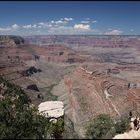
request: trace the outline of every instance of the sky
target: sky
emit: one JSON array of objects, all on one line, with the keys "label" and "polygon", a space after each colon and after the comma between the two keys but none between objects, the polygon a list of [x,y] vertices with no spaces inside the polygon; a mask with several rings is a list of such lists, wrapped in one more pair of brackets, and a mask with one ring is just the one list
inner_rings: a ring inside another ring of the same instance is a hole
[{"label": "sky", "polygon": [[43,2],[35,1],[29,1],[31,2],[26,1],[16,2],[18,1],[8,2],[0,1],[0,34],[25,35],[32,35],[63,34],[67,34],[74,35],[72,34],[103,35],[140,35],[140,1],[111,1],[87,1],[89,2],[83,1],[54,1],[41,1]]}]

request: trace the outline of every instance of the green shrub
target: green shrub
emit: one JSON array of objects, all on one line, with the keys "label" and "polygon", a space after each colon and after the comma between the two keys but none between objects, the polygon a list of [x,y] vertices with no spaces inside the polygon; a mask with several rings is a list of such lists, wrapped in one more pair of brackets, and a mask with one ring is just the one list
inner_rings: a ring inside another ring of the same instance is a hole
[{"label": "green shrub", "polygon": [[5,94],[2,94],[4,98],[1,98],[0,105],[0,139],[26,139],[24,138],[30,139],[34,139],[53,138],[61,136],[61,135],[63,131],[63,122],[64,124],[63,118],[60,118],[56,124],[55,125],[51,123],[49,119],[44,116],[39,114],[38,110],[33,106],[32,106],[30,98],[28,97],[20,87],[10,83],[5,80],[1,78],[0,79],[0,83],[2,82],[6,84],[7,88],[4,93]]},{"label": "green shrub", "polygon": [[56,123],[51,122],[50,126],[49,131],[52,135],[53,137],[57,139],[61,139],[62,138],[62,134],[64,130],[64,119],[63,118],[59,118]]},{"label": "green shrub", "polygon": [[128,117],[127,116],[119,118],[117,121],[113,120],[109,115],[102,114],[95,117],[95,118],[91,120],[86,128],[86,137],[90,139],[110,139],[117,134],[123,133],[129,130],[130,130],[130,121]]},{"label": "green shrub", "polygon": [[87,138],[91,139],[95,139],[104,138],[108,136],[112,136],[115,132],[114,132],[115,130],[113,121],[110,116],[105,114],[100,114],[102,115],[99,115],[89,122],[89,126],[88,124],[86,134]]},{"label": "green shrub", "polygon": [[118,134],[123,133],[129,130],[130,130],[130,121],[128,117],[123,117],[121,118],[117,121],[115,125],[116,133]]}]

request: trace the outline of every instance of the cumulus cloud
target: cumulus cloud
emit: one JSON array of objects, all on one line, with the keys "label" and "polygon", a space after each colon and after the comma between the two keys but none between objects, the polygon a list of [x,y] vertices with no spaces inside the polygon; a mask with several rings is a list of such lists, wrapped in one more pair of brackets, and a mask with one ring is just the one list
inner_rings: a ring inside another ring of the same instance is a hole
[{"label": "cumulus cloud", "polygon": [[65,24],[69,22],[70,21],[75,20],[73,18],[69,18],[65,17],[66,18],[60,18],[59,20],[55,20],[54,22],[54,20],[50,21],[50,23],[55,24]]},{"label": "cumulus cloud", "polygon": [[60,20],[56,20],[56,21],[53,20],[49,23],[54,24],[60,24],[67,23],[67,21],[64,21],[62,17]]},{"label": "cumulus cloud", "polygon": [[40,28],[41,28],[44,27],[42,28],[47,27],[52,27],[52,25],[53,24],[49,23],[45,22],[47,23],[41,22],[37,24],[41,25],[37,27]]},{"label": "cumulus cloud", "polygon": [[51,23],[55,23],[54,19],[53,21],[52,19]]},{"label": "cumulus cloud", "polygon": [[74,27],[74,29],[81,29],[86,30],[90,30],[90,25],[86,24],[87,25],[81,24],[75,24]]},{"label": "cumulus cloud", "polygon": [[65,16],[64,20],[68,21],[72,21],[74,19],[72,18],[66,18]]},{"label": "cumulus cloud", "polygon": [[38,28],[42,28],[42,26],[38,26]]},{"label": "cumulus cloud", "polygon": [[58,27],[64,25],[65,25],[70,21],[74,19],[72,18],[61,18],[58,20],[53,20],[46,22],[41,22],[37,24],[40,25],[36,27],[38,28],[47,28]]},{"label": "cumulus cloud", "polygon": [[30,24],[28,25],[24,25],[23,28],[27,29],[32,28],[32,25]]},{"label": "cumulus cloud", "polygon": [[44,26],[46,24],[43,22],[41,22],[37,24]]},{"label": "cumulus cloud", "polygon": [[67,20],[58,20],[53,22],[56,24],[64,24],[68,22]]},{"label": "cumulus cloud", "polygon": [[61,20],[59,20],[54,22],[57,24],[62,23],[64,22]]},{"label": "cumulus cloud", "polygon": [[86,19],[80,22],[84,24],[92,23],[96,23],[98,21],[94,20],[90,20],[89,17],[87,21]]},{"label": "cumulus cloud", "polygon": [[37,25],[35,24],[31,27],[36,28],[37,28]]},{"label": "cumulus cloud", "polygon": [[4,28],[0,27],[0,31],[3,32],[8,32],[17,30],[20,26],[16,24],[14,24],[9,27],[2,27]]},{"label": "cumulus cloud", "polygon": [[52,25],[50,24],[48,24],[47,27],[52,27]]},{"label": "cumulus cloud", "polygon": [[83,29],[79,28],[77,29],[76,27],[76,29],[72,26],[59,26],[50,28],[49,27],[48,34],[64,34],[62,35],[68,34],[72,34],[70,35],[77,34],[92,34],[93,32],[97,32],[93,29],[88,30],[86,29],[81,28]]},{"label": "cumulus cloud", "polygon": [[[96,29],[96,30],[92,28],[92,25],[98,21],[89,18],[85,18],[78,23],[73,22],[69,22],[74,20],[74,19],[70,17],[65,17],[57,20],[54,20],[46,21],[30,24],[21,25],[15,24],[5,27],[0,27],[0,31],[2,35],[2,33],[9,34],[18,34],[18,32],[19,31],[20,34],[25,34],[31,32],[33,34],[39,33],[42,34],[76,34],[90,34],[95,33],[109,35],[118,35],[123,33],[123,31],[119,29],[108,29],[104,34],[103,32]],[[129,31],[133,32],[133,29],[129,29]],[[20,29],[22,30],[18,30],[19,29]],[[26,30],[29,29],[31,30]]]},{"label": "cumulus cloud", "polygon": [[103,33],[106,35],[119,35],[123,33],[123,31],[115,29],[108,32]]},{"label": "cumulus cloud", "polygon": [[16,24],[14,24],[10,27],[12,27],[12,29],[18,29],[20,26]]}]

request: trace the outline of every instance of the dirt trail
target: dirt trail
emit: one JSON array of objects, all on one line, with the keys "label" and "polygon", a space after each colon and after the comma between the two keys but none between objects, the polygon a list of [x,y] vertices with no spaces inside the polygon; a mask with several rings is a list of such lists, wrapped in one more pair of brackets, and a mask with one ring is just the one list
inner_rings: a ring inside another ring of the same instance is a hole
[{"label": "dirt trail", "polygon": [[104,92],[105,96],[106,94],[106,99],[110,102],[116,113],[121,117],[121,115],[114,104],[112,102],[109,97],[110,96],[111,96],[106,89]]}]

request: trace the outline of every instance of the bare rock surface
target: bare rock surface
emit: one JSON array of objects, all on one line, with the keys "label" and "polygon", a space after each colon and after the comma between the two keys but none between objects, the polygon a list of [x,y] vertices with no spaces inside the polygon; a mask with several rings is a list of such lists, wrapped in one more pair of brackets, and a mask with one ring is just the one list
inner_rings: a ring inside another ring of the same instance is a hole
[{"label": "bare rock surface", "polygon": [[59,101],[45,101],[47,102],[42,102],[38,107],[40,113],[45,113],[46,117],[51,118],[58,118],[63,116],[64,114],[64,107],[63,102]]}]

